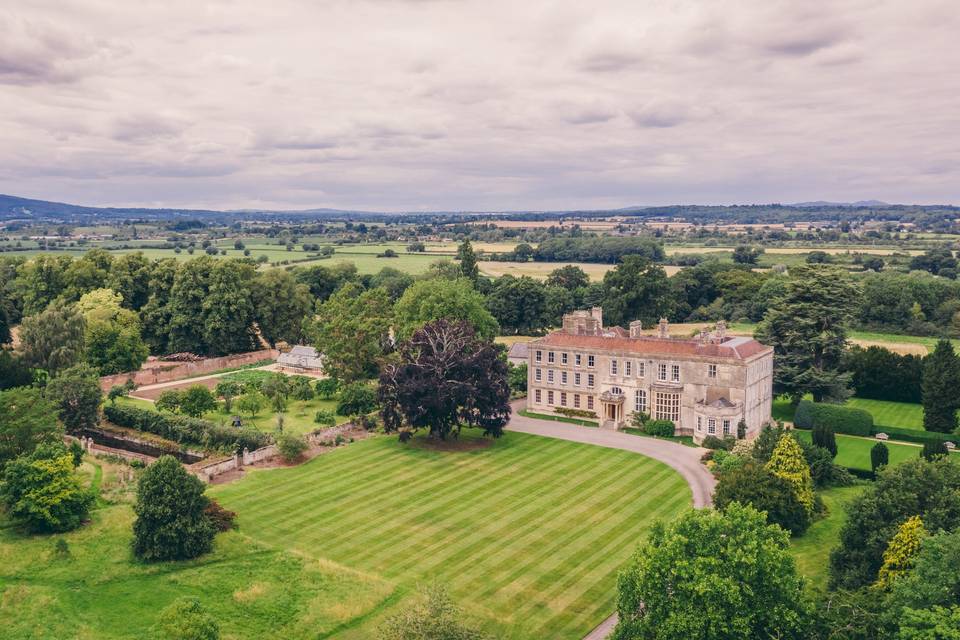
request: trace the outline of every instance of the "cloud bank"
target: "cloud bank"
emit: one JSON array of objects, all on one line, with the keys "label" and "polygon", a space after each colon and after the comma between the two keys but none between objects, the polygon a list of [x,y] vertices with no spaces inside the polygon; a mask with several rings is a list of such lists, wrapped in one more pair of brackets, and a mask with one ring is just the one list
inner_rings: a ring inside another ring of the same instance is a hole
[{"label": "cloud bank", "polygon": [[544,2],[369,0],[185,1],[126,3],[104,0],[37,0],[0,9],[0,192],[94,205],[241,208],[332,207],[395,210],[569,209],[676,203],[788,202],[813,199],[960,203],[960,76],[955,69],[960,52],[960,12],[947,0],[839,0],[825,4],[769,0]]}]

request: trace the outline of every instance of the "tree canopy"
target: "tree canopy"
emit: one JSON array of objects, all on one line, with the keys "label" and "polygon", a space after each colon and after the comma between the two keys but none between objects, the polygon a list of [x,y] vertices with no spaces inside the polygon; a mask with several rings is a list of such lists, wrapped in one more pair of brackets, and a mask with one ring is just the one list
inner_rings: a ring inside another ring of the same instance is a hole
[{"label": "tree canopy", "polygon": [[437,320],[426,324],[398,346],[398,361],[386,364],[380,377],[379,397],[385,429],[398,432],[403,427],[429,430],[430,436],[445,439],[452,433],[458,434],[462,425],[481,427],[486,435],[499,436],[510,415],[507,364],[501,356],[501,348],[477,335],[469,323]]},{"label": "tree canopy", "polygon": [[410,337],[415,331],[426,323],[443,318],[452,322],[463,320],[471,324],[477,334],[484,338],[492,339],[499,333],[499,325],[487,308],[484,296],[474,289],[473,284],[466,278],[451,280],[439,278],[418,281],[407,289],[396,305],[394,311],[398,338],[402,340]]}]

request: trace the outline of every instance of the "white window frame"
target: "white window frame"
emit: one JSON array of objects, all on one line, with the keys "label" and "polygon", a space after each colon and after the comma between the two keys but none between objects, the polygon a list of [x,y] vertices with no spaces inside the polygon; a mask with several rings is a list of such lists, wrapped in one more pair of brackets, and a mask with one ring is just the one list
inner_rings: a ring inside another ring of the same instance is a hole
[{"label": "white window frame", "polygon": [[595,378],[594,374],[591,373],[587,375],[587,386],[591,388],[595,386]]},{"label": "white window frame", "polygon": [[542,393],[540,389],[535,389],[534,393],[535,401],[536,404],[542,404]]},{"label": "white window frame", "polygon": [[547,382],[550,384],[554,383],[555,378],[554,371],[553,369],[548,369],[547,374]]},{"label": "white window frame", "polygon": [[645,363],[642,361],[638,361],[637,364],[637,377],[645,377]]},{"label": "white window frame", "polygon": [[561,364],[566,365],[568,364],[568,355],[570,355],[566,352],[562,352],[561,355]]},{"label": "white window frame", "polygon": [[708,378],[712,379],[716,379],[718,373],[716,364],[708,364]]},{"label": "white window frame", "polygon": [[628,377],[632,376],[632,361],[630,360],[625,360],[624,365],[624,375]]},{"label": "white window frame", "polygon": [[647,401],[647,394],[646,390],[642,389],[637,389],[635,392],[635,411],[640,412],[647,413],[648,406]]},{"label": "white window frame", "polygon": [[574,355],[574,363],[577,367],[581,366],[582,362],[582,355],[578,353]]},{"label": "white window frame", "polygon": [[722,432],[725,437],[731,435],[731,419],[722,419]]},{"label": "white window frame", "polygon": [[680,366],[677,364],[671,364],[671,382],[680,382]]},{"label": "white window frame", "polygon": [[567,405],[567,393],[561,391],[560,394],[560,405],[564,407],[568,406]]},{"label": "white window frame", "polygon": [[555,362],[555,352],[553,351],[548,351],[548,363],[550,364],[554,364]]},{"label": "white window frame", "polygon": [[666,381],[667,379],[668,368],[666,363],[659,363],[658,368],[658,381]]},{"label": "white window frame", "polygon": [[542,362],[542,351],[540,350],[536,350],[535,353],[535,362],[539,363]]},{"label": "white window frame", "polygon": [[554,406],[554,393],[552,390],[548,390],[547,393],[547,404],[552,406],[553,404]]},{"label": "white window frame", "polygon": [[595,366],[595,356],[593,355],[588,355],[587,358],[587,364],[588,368],[594,368]]},{"label": "white window frame", "polygon": [[573,397],[573,407],[579,409],[581,405],[581,398],[580,394],[574,394]]},{"label": "white window frame", "polygon": [[618,359],[610,359],[610,375],[615,376],[619,375],[618,372]]},{"label": "white window frame", "polygon": [[587,398],[587,409],[589,410],[593,410],[594,408],[594,398],[592,395],[588,395]]},{"label": "white window frame", "polygon": [[581,386],[581,373],[579,372],[575,372],[574,375],[574,386]]},{"label": "white window frame", "polygon": [[568,382],[568,374],[566,370],[562,370],[561,373],[561,384],[566,385]]},{"label": "white window frame", "polygon": [[708,435],[716,435],[716,418],[708,418],[707,423],[707,431]]}]

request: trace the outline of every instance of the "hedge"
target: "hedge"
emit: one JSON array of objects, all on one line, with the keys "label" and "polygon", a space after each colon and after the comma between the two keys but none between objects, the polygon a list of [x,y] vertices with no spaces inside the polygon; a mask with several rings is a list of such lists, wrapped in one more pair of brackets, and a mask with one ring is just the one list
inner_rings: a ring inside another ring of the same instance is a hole
[{"label": "hedge", "polygon": [[873,416],[865,410],[847,407],[839,405],[813,402],[806,400],[801,400],[797,407],[794,417],[794,425],[799,428],[810,429],[816,426],[821,426],[833,429],[835,433],[864,436],[870,436],[873,432]]},{"label": "hedge", "polygon": [[876,425],[871,434],[884,433],[888,435],[893,439],[922,444],[928,442],[953,442],[960,445],[960,435],[943,433],[936,432],[885,426],[881,425]]},{"label": "hedge", "polygon": [[209,449],[230,449],[236,451],[244,449],[254,450],[270,444],[270,438],[267,434],[254,430],[223,426],[207,420],[176,415],[168,415],[135,407],[119,405],[106,405],[103,410],[105,417],[111,422],[119,426],[130,428],[155,434],[173,441],[200,446]]}]

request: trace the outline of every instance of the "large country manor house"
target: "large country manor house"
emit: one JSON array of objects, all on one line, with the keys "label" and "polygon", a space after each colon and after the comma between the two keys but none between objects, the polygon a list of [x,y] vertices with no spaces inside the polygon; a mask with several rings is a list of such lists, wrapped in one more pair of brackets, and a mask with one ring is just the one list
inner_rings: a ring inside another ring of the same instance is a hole
[{"label": "large country manor house", "polygon": [[751,338],[726,335],[726,325],[721,321],[714,332],[702,332],[695,338],[675,338],[670,336],[667,321],[661,319],[655,336],[643,335],[640,321],[631,322],[629,331],[619,327],[604,328],[601,307],[565,314],[561,329],[528,344],[528,409],[548,413],[564,408],[596,413],[602,427],[618,429],[630,425],[633,412],[645,412],[655,419],[670,420],[675,424],[677,435],[691,435],[698,444],[707,436],[737,435],[737,425],[742,419],[746,425],[745,438],[754,437],[771,418],[772,401],[773,349]]}]

